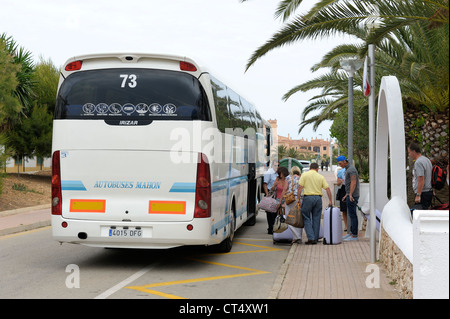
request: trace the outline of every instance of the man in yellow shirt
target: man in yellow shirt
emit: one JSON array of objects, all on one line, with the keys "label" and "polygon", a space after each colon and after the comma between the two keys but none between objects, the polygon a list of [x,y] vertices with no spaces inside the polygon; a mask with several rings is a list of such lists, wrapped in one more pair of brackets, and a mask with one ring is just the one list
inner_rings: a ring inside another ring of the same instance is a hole
[{"label": "man in yellow shirt", "polygon": [[326,190],[329,200],[330,205],[332,205],[332,196],[331,191],[324,177],[318,173],[319,167],[317,163],[312,163],[309,171],[301,175],[299,182],[298,194],[301,194],[303,189],[303,195],[302,212],[304,220],[304,227],[308,240],[305,244],[309,245],[312,244],[316,244],[319,237],[320,222],[322,211],[322,189]]}]

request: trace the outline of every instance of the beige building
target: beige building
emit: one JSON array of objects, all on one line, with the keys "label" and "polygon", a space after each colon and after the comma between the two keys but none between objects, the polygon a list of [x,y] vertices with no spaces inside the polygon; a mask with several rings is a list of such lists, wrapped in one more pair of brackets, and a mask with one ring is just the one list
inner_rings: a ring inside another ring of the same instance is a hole
[{"label": "beige building", "polygon": [[21,160],[17,160],[13,158],[8,158],[5,163],[3,172],[10,173],[35,172],[33,171],[50,170],[51,168],[51,159],[49,158],[42,159],[42,158],[33,157],[27,158],[22,158]]},{"label": "beige building", "polygon": [[277,120],[268,120],[272,127],[273,135],[277,137],[277,143],[274,145],[281,145],[286,146],[286,149],[293,148],[299,152],[309,156],[305,157],[317,157],[318,154],[322,159],[325,155],[328,159],[332,154],[332,147],[336,146],[334,141],[331,139],[321,139],[315,138],[310,141],[304,138],[296,140],[289,136],[289,133],[287,137],[278,135],[277,130]]}]

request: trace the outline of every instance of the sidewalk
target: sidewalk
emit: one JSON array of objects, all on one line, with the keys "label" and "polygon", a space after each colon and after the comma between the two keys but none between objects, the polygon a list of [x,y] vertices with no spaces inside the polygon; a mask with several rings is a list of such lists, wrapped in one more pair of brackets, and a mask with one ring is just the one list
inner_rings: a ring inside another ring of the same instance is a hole
[{"label": "sidewalk", "polygon": [[[400,299],[400,296],[390,284],[381,263],[370,264],[369,239],[361,239],[355,242],[347,242],[337,245],[322,245],[319,241],[318,245],[293,245],[283,266],[280,270],[279,277],[269,298],[282,299]],[[367,280],[369,287],[365,285]]]},{"label": "sidewalk", "polygon": [[[359,241],[346,242],[336,245],[323,245],[321,241],[316,245],[294,244],[291,248],[288,256],[280,271],[270,297],[274,299],[397,299],[401,297],[390,284],[383,267],[382,263],[370,264],[370,240],[360,233]],[[333,172],[318,170],[320,174],[324,175],[333,194],[333,184],[336,179]],[[323,191],[323,208],[327,206],[329,201],[325,191]],[[303,231],[303,244],[307,239]]]},{"label": "sidewalk", "polygon": [[19,209],[0,212],[0,236],[2,236],[25,231],[30,230],[41,227],[50,226],[50,217],[51,213],[50,204],[37,206]]},{"label": "sidewalk", "polygon": [[[324,245],[320,242],[316,245],[293,244],[285,261],[280,270],[270,295],[269,299],[400,299],[399,295],[390,284],[381,263],[370,264],[370,246],[369,239],[362,238],[354,242],[344,242],[338,245]],[[44,205],[33,207],[11,211],[0,212],[0,236],[16,233],[50,225],[50,205]],[[324,175],[332,190],[335,177],[332,172],[318,172]],[[366,281],[371,285],[379,284],[379,288],[367,288]],[[323,207],[329,204],[326,194],[323,198]],[[306,242],[305,231],[303,241]]]}]

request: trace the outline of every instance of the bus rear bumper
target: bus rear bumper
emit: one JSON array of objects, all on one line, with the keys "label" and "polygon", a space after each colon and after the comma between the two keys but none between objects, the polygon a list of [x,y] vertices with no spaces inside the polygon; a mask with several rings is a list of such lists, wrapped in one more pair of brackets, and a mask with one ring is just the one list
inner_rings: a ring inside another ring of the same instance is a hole
[{"label": "bus rear bumper", "polygon": [[130,222],[96,221],[66,219],[60,216],[52,215],[52,233],[53,239],[61,243],[67,243],[78,244],[95,247],[117,248],[165,249],[188,245],[209,245],[218,244],[220,240],[215,239],[211,231],[211,218],[204,218],[194,219],[188,222]]}]

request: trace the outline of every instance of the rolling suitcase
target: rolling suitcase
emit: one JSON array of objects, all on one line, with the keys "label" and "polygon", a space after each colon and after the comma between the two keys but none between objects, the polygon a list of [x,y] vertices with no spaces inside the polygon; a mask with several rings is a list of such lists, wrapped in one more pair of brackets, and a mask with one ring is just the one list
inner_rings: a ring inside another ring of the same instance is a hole
[{"label": "rolling suitcase", "polygon": [[342,221],[339,207],[328,207],[324,212],[324,235],[323,244],[328,245],[340,244],[342,241]]},{"label": "rolling suitcase", "polygon": [[287,229],[281,233],[273,233],[273,242],[274,244],[281,243],[291,243],[293,239],[293,235],[291,230],[289,228]]},{"label": "rolling suitcase", "polygon": [[284,243],[289,242],[289,243],[293,240],[293,236],[291,230],[288,228],[282,232],[273,232],[273,243],[275,244],[280,243]]}]

